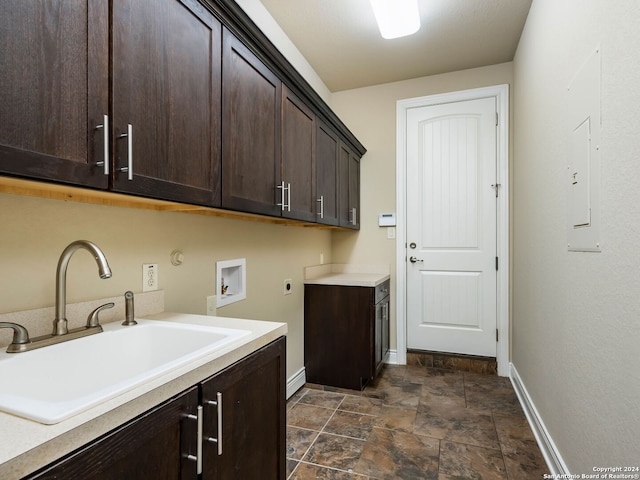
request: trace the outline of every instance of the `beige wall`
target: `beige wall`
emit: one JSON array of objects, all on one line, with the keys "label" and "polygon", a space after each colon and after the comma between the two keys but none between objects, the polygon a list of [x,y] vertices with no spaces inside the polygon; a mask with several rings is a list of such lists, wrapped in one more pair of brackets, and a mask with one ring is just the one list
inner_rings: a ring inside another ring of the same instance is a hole
[{"label": "beige wall", "polygon": [[[368,150],[361,162],[361,229],[359,234],[337,233],[333,234],[333,260],[337,263],[380,263],[390,265],[391,271],[392,306],[396,304],[395,292],[396,278],[396,240],[387,238],[387,229],[378,227],[378,214],[396,211],[396,104],[399,100],[473,88],[512,83],[512,63],[498,65],[351,90],[333,93],[333,110],[338,114]],[[396,330],[395,307],[392,307],[391,326],[391,348],[396,349]]]},{"label": "beige wall", "polygon": [[[571,473],[593,473],[592,467],[638,465],[640,438],[640,258],[638,250],[640,236],[639,165],[640,139],[640,60],[640,4],[635,0],[606,1],[590,0],[534,0],[514,62],[515,146],[513,177],[513,272],[513,362]],[[566,120],[567,88],[575,73],[599,44],[601,48],[602,71],[601,82],[602,129],[600,183],[601,241],[602,253],[568,253],[566,228],[567,210],[567,127]]]},{"label": "beige wall", "polygon": [[[215,293],[216,261],[245,257],[247,262],[247,299],[219,309],[217,315],[288,322],[287,377],[293,376],[303,365],[303,267],[319,263],[320,253],[324,253],[325,263],[331,260],[331,235],[328,231],[185,214],[101,206],[0,194],[0,272],[0,314],[54,305],[56,265],[61,252],[72,240],[83,239],[94,241],[105,253],[113,272],[112,279],[100,280],[93,260],[87,252],[79,251],[71,258],[68,273],[68,302],[74,302],[120,295],[129,290],[140,292],[142,288],[142,263],[159,263],[159,287],[165,291],[166,310],[202,314],[206,314],[206,297]],[[184,251],[184,263],[177,267],[170,264],[170,254],[175,248]],[[283,296],[283,281],[288,278],[293,279],[293,294]]]},{"label": "beige wall", "polygon": [[331,93],[324,83],[306,59],[292,42],[261,2],[260,0],[236,0],[237,3],[278,49],[330,107],[331,103]]}]

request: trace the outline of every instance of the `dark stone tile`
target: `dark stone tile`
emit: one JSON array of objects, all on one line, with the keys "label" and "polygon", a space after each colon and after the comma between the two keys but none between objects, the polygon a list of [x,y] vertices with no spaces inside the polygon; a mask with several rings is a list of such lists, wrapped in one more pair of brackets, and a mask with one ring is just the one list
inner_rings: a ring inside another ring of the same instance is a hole
[{"label": "dark stone tile", "polygon": [[355,396],[347,395],[339,406],[339,410],[363,414],[378,415],[382,408],[383,402],[381,399],[363,396]]},{"label": "dark stone tile", "polygon": [[334,410],[300,403],[296,403],[292,408],[287,411],[287,425],[313,430],[320,431],[334,412]]},{"label": "dark stone tile", "polygon": [[450,369],[459,371],[468,372],[470,368],[471,363],[471,359],[467,357],[457,357],[445,355],[434,354],[433,367],[435,368]]},{"label": "dark stone tile", "polygon": [[376,417],[369,415],[354,413],[337,410],[324,428],[323,432],[328,433],[356,438],[365,440],[371,431]]},{"label": "dark stone tile", "polygon": [[406,365],[395,365],[385,364],[380,372],[379,377],[385,379],[397,379],[401,380],[405,377]]},{"label": "dark stone tile", "polygon": [[310,389],[299,399],[298,403],[302,404],[311,405],[334,409],[338,407],[344,398],[345,394]]},{"label": "dark stone tile", "polygon": [[403,432],[374,428],[354,469],[356,473],[384,479],[409,479],[416,480],[421,479],[438,480],[438,466],[439,440],[432,438]]},{"label": "dark stone tile", "polygon": [[[469,479],[480,480],[507,480],[507,475],[504,462],[500,451],[474,446],[450,442],[441,442],[439,470],[440,474],[439,480]],[[522,477],[512,477],[519,480]]]},{"label": "dark stone tile", "polygon": [[509,478],[526,480],[542,478],[544,474],[548,472],[548,468],[533,434],[525,417],[499,414],[493,413],[494,421],[501,446],[506,468]]},{"label": "dark stone tile", "polygon": [[298,465],[298,461],[287,458],[286,463],[286,477],[289,478]]},{"label": "dark stone tile", "polygon": [[429,367],[433,367],[433,356],[432,354],[413,352],[407,352],[407,365]]},{"label": "dark stone tile", "polygon": [[465,394],[467,405],[470,408],[489,410],[499,413],[524,416],[524,414],[516,394],[508,378],[502,377],[483,375],[478,375],[469,373],[464,375],[465,381]]},{"label": "dark stone tile", "polygon": [[308,389],[304,387],[302,387],[287,400],[288,405],[297,403],[302,396],[306,393]]},{"label": "dark stone tile", "polygon": [[497,375],[497,361],[493,360],[470,359],[469,372],[486,375]]},{"label": "dark stone tile", "polygon": [[300,460],[304,455],[318,435],[317,431],[298,428],[299,427],[287,426],[287,433],[286,446],[287,444],[286,458],[291,459]]},{"label": "dark stone tile", "polygon": [[302,460],[318,465],[347,471],[353,469],[359,458],[366,441],[357,439],[323,433],[321,433]]},{"label": "dark stone tile", "polygon": [[366,388],[363,392],[363,396],[377,398],[383,401],[384,405],[389,405],[407,407],[416,407],[419,402],[421,394],[421,385],[409,383],[397,383],[392,381],[380,380],[373,385]]},{"label": "dark stone tile", "polygon": [[[441,374],[427,376],[423,377],[420,404],[444,405],[450,405],[464,407],[466,406],[464,383],[464,378],[461,373],[448,370],[441,370],[431,369],[433,373],[437,372]],[[440,373],[442,372],[450,372],[448,373]]]},{"label": "dark stone tile", "polygon": [[433,437],[445,440],[499,450],[500,448],[491,412],[471,409],[453,405],[430,405],[421,403],[418,408],[414,425],[414,433]]},{"label": "dark stone tile", "polygon": [[378,411],[377,415],[374,419],[374,424],[376,427],[412,433],[416,415],[417,408],[409,408],[389,406],[381,406]]},{"label": "dark stone tile", "polygon": [[306,463],[301,463],[290,480],[314,480],[318,479],[327,480],[368,480],[368,477],[354,474],[339,470]]}]

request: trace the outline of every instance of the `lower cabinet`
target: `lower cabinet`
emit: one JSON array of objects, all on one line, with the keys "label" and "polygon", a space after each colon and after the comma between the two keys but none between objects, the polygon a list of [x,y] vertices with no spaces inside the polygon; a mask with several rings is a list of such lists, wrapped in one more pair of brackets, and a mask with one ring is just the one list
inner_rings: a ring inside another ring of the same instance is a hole
[{"label": "lower cabinet", "polygon": [[389,282],[386,281],[374,287],[305,284],[304,313],[305,330],[304,339],[306,379],[311,383],[358,390],[363,389],[369,381],[373,380],[381,368],[389,349],[389,324],[388,320],[389,304]]},{"label": "lower cabinet", "polygon": [[197,479],[264,479],[283,480],[286,474],[285,455],[286,430],[285,355],[285,337],[282,337],[215,375],[86,445],[35,473],[24,478],[31,479],[82,480]]}]

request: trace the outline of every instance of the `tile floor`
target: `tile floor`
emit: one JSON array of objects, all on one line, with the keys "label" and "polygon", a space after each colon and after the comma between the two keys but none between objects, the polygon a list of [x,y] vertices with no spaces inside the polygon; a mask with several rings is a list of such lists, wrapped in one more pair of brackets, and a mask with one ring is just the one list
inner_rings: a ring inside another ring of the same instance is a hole
[{"label": "tile floor", "polygon": [[518,480],[541,479],[547,468],[509,380],[501,377],[418,366],[388,366],[384,368],[379,378],[362,392],[307,386],[292,396],[287,405],[287,458],[288,478],[292,480],[320,479],[351,480],[381,479],[484,480]]}]

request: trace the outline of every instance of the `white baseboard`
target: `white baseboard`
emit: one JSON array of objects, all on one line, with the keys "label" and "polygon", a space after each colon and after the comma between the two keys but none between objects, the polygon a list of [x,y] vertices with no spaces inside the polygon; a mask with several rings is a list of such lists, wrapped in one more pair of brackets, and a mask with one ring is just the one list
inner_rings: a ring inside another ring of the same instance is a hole
[{"label": "white baseboard", "polygon": [[389,352],[387,358],[385,359],[385,363],[390,364],[398,364],[397,350],[389,350]]},{"label": "white baseboard", "polygon": [[522,407],[551,474],[558,475],[570,475],[569,471],[546,427],[524,385],[513,363],[510,363],[510,378],[521,405]]},{"label": "white baseboard", "polygon": [[306,372],[303,366],[298,372],[293,375],[287,380],[286,393],[286,398],[289,399],[293,395],[301,388],[303,387],[306,382]]}]

